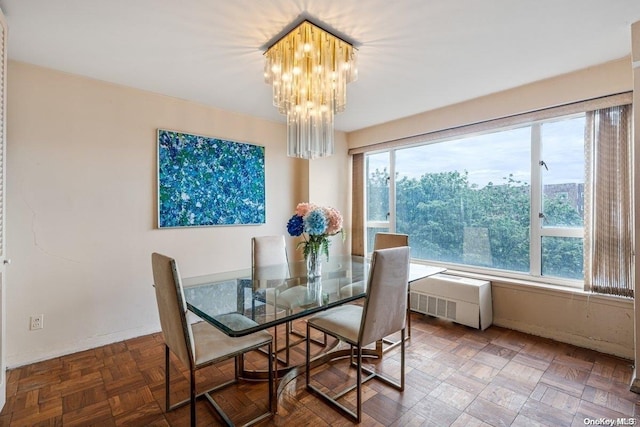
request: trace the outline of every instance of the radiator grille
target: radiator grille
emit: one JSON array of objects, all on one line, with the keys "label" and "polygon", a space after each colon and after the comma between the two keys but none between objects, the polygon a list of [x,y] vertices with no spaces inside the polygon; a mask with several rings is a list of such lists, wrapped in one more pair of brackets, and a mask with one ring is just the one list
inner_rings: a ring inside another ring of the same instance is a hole
[{"label": "radiator grille", "polygon": [[441,298],[412,292],[410,295],[410,308],[415,311],[438,317],[446,318],[452,320],[456,320],[456,312],[457,306],[456,302]]},{"label": "radiator grille", "polygon": [[428,304],[427,309],[425,312],[429,313],[433,313],[434,316],[436,312],[436,307],[437,299],[433,297],[429,297],[423,296],[421,296],[426,298],[424,299],[428,299]]},{"label": "radiator grille", "polygon": [[[437,309],[435,313],[430,313],[428,314],[433,314],[439,317],[446,317],[446,306],[447,301],[443,299],[438,298],[437,301]],[[432,298],[434,297],[429,297]]]}]

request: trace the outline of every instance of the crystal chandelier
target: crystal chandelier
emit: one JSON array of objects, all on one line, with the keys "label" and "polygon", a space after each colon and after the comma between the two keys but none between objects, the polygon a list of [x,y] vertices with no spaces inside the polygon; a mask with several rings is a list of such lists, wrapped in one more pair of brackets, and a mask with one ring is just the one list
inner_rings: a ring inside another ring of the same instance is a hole
[{"label": "crystal chandelier", "polygon": [[306,20],[278,40],[266,50],[264,71],[265,81],[273,86],[273,102],[281,114],[287,115],[287,143],[289,156],[310,159],[332,155],[334,151],[334,114],[344,111],[346,104],[346,84],[357,80],[357,52],[353,45]]}]

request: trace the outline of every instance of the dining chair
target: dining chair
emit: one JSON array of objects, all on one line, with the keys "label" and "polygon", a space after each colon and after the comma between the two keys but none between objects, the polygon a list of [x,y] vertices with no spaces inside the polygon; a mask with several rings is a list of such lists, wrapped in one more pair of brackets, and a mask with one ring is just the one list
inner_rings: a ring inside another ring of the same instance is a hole
[{"label": "dining chair", "polygon": [[[409,263],[409,246],[377,250],[373,252],[364,305],[347,304],[332,308],[307,319],[307,337],[313,328],[332,336],[356,349],[356,383],[331,396],[312,384],[311,376],[310,343],[307,339],[306,350],[306,387],[311,393],[320,397],[359,424],[361,420],[362,394],[362,384],[370,379],[375,378],[400,391],[404,391],[405,373],[405,337]],[[401,358],[400,376],[399,380],[371,369],[362,366],[363,347],[382,339],[387,336],[400,331],[401,336],[400,346]],[[355,388],[356,390],[356,408],[355,412],[337,401]],[[363,381],[362,377],[363,371],[368,375]]]},{"label": "dining chair", "polygon": [[374,243],[373,250],[385,249],[390,248],[405,246],[409,246],[409,236],[406,234],[397,233],[381,232],[377,232],[374,237]]},{"label": "dining chair", "polygon": [[[299,285],[299,281],[290,277],[285,239],[283,235],[275,236],[260,236],[252,238],[252,263],[253,279],[262,288],[264,295],[263,302],[274,307],[274,311],[281,309],[288,315],[302,302],[306,301],[307,287]],[[277,327],[274,328],[274,353],[278,362],[289,365],[290,359],[290,347],[304,341],[305,336],[294,329],[291,322],[287,322],[285,328],[285,347],[278,350],[277,337]],[[291,342],[290,338],[292,334],[300,337],[299,341]],[[280,359],[277,355],[282,351],[286,352],[284,360]]]},{"label": "dining chair", "polygon": [[[165,408],[167,412],[190,403],[190,416],[191,426],[196,426],[196,399],[204,396],[227,425],[234,424],[210,394],[238,382],[238,359],[248,352],[267,346],[267,352],[271,352],[272,336],[263,330],[243,337],[231,338],[210,324],[203,321],[192,324],[187,320],[187,309],[181,279],[176,261],[170,257],[157,253],[152,253],[152,267],[155,291],[162,331],[165,343]],[[196,379],[197,370],[232,358],[235,360],[235,378],[206,391],[197,394]],[[190,394],[189,398],[172,406],[170,400],[170,353],[174,354],[183,365],[189,368]],[[246,425],[254,424],[273,415],[273,367],[271,361],[268,361],[268,410],[249,421]]]},{"label": "dining chair", "polygon": [[[377,232],[374,237],[374,245],[373,250],[392,248],[396,247],[409,246],[409,238],[408,234],[383,232]],[[411,322],[410,299],[410,295],[408,291],[407,298],[408,299],[407,306],[407,336],[411,338]]]}]

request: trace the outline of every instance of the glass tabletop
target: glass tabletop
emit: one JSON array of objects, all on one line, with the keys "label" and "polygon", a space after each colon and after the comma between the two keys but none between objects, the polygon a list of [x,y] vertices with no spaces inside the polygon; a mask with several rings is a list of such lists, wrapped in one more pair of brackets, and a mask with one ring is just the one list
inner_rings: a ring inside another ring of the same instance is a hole
[{"label": "glass tabletop", "polygon": [[[357,256],[331,256],[328,261],[323,259],[322,276],[314,279],[307,278],[306,265],[304,261],[253,269],[247,269],[213,274],[183,279],[184,294],[189,310],[230,336],[242,336],[318,312],[339,305],[362,298],[366,295],[366,285],[369,267],[369,259]],[[445,269],[425,265],[412,263],[410,270],[410,282],[442,271]]]}]

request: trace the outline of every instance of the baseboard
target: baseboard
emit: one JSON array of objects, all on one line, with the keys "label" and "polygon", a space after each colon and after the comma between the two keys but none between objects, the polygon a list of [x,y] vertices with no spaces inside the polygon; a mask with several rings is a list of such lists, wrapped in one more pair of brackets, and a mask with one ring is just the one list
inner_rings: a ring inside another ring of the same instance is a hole
[{"label": "baseboard", "polygon": [[18,355],[7,355],[7,369],[12,369],[31,364],[75,353],[92,349],[122,341],[142,336],[160,332],[157,327],[144,327],[101,336],[94,337],[69,345],[63,347],[50,349],[44,352],[40,351],[28,353],[21,353]]},{"label": "baseboard", "polygon": [[607,342],[594,340],[593,338],[580,336],[568,333],[558,330],[551,330],[526,323],[505,319],[501,319],[493,318],[494,325],[533,335],[542,337],[588,349],[630,360],[634,360],[634,349]]}]

